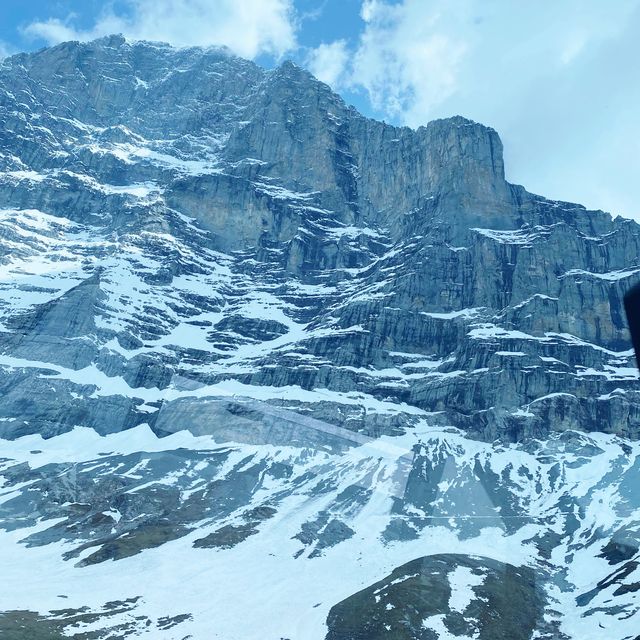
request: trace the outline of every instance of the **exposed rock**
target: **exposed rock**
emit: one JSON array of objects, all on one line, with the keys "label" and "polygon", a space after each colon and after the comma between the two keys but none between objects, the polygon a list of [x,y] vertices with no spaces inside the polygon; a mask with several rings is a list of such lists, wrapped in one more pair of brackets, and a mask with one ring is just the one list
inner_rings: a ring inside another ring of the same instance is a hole
[{"label": "exposed rock", "polygon": [[[325,640],[374,640],[392,638],[396,640],[436,640],[446,633],[453,637],[460,636],[477,638],[481,640],[529,640],[536,629],[540,638],[558,638],[563,636],[544,632],[542,616],[545,597],[536,582],[534,573],[526,567],[516,567],[489,559],[456,555],[436,555],[422,557],[398,567],[390,575],[334,606],[327,619],[328,633]],[[460,592],[468,591],[468,597],[457,604],[454,589]],[[467,579],[468,586],[454,583],[456,579]]]},{"label": "exposed rock", "polygon": [[[0,341],[6,382],[16,400],[4,404],[6,438],[36,431],[50,435],[87,422],[58,418],[39,382],[45,362],[51,364],[54,383],[86,405],[131,402],[137,415],[116,418],[117,429],[156,419],[143,390],[166,389],[185,377],[211,389],[230,386],[247,396],[269,398],[353,429],[374,432],[410,425],[420,416],[464,429],[477,438],[514,440],[540,437],[555,429],[600,430],[635,438],[640,435],[640,395],[621,303],[626,288],[640,279],[640,228],[636,223],[534,195],[505,181],[501,142],[496,131],[460,117],[436,121],[414,131],[365,119],[311,75],[288,62],[268,72],[223,50],[180,49],[112,37],[85,44],[70,43],[5,60],[0,67],[0,123],[5,133],[0,147],[0,228],[5,264]],[[17,395],[28,372],[34,380],[25,401],[39,408],[23,412]],[[103,432],[114,429],[112,420],[97,416],[90,423]]]}]

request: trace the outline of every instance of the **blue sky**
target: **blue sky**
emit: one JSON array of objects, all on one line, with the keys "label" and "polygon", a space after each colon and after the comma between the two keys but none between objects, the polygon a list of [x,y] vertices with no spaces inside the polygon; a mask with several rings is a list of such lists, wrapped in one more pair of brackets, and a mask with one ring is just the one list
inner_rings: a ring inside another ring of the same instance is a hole
[{"label": "blue sky", "polygon": [[89,39],[118,31],[133,39],[165,40],[178,46],[224,44],[239,54],[269,67],[288,57],[309,69],[367,115],[414,127],[438,117],[460,114],[496,128],[504,141],[507,178],[537,193],[640,219],[640,10],[640,0],[391,0],[113,0],[4,0],[0,5],[0,56],[33,49],[68,39]]}]

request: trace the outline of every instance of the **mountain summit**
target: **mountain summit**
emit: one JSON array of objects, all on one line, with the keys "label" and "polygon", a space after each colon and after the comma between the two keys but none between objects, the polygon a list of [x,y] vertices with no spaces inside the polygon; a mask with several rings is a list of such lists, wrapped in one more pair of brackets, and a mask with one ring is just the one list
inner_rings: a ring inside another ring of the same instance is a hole
[{"label": "mountain summit", "polygon": [[[164,389],[174,376],[193,378],[211,389],[226,384],[248,396],[259,395],[368,434],[399,428],[424,415],[484,439],[516,440],[558,429],[602,430],[632,437],[639,436],[637,379],[621,305],[624,291],[640,278],[640,228],[636,223],[567,203],[547,200],[505,180],[501,141],[494,130],[460,117],[434,121],[414,131],[364,118],[323,84],[289,61],[270,72],[219,49],[176,49],[157,43],[130,43],[116,36],[85,44],[71,43],[6,59],[0,68],[1,176],[5,256],[2,352],[8,364],[18,358],[84,372],[82,383],[106,385],[102,393],[78,397],[77,375],[64,372],[42,384],[41,364],[3,370],[9,396],[0,409],[2,436],[57,432],[74,426],[55,409],[62,400],[101,433],[156,419],[135,388]],[[30,318],[41,308],[60,321],[60,334],[30,338],[28,358],[23,335],[34,333]],[[113,403],[119,407],[120,424],[104,419]],[[69,336],[63,315],[86,332]],[[100,271],[99,285],[77,287]],[[119,381],[118,394],[109,393],[109,380]],[[33,407],[24,415],[25,392]]]},{"label": "mountain summit", "polygon": [[635,222],[533,194],[506,181],[500,137],[494,130],[456,115],[413,130],[366,119],[315,78],[289,61],[269,71],[220,49],[180,48],[112,36],[88,43],[71,42],[0,62],[0,439],[0,567],[0,635],[11,637],[259,639],[456,638],[544,640],[636,637],[640,602],[640,445],[640,388],[622,303],[624,293],[640,279],[640,226]]}]

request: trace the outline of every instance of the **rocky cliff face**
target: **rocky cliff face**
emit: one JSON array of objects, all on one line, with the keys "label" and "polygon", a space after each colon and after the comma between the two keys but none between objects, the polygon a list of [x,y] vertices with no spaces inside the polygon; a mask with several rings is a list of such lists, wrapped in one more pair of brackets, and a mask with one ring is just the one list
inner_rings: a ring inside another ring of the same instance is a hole
[{"label": "rocky cliff face", "polygon": [[[606,431],[630,437],[639,436],[637,380],[621,305],[622,292],[640,278],[640,227],[633,222],[536,196],[505,181],[501,142],[495,131],[459,117],[434,122],[415,131],[364,119],[319,81],[289,62],[270,72],[219,50],[173,49],[160,45],[127,43],[116,36],[88,44],[71,43],[4,61],[0,72],[1,178],[4,267],[1,346],[5,361],[2,434],[55,433],[76,424],[51,413],[62,400],[102,432],[155,420],[136,387],[165,389],[176,374],[213,386],[228,382],[251,397],[253,388],[296,407],[302,391],[326,390],[326,396],[305,394],[304,410],[371,434],[388,427],[389,420],[364,410],[367,404],[388,408],[404,424],[417,414],[460,427],[479,438],[515,440],[569,428]],[[123,380],[118,393],[86,394],[95,378]],[[39,362],[47,363],[59,374],[43,385]],[[119,422],[105,421],[105,405],[118,405]]]},{"label": "rocky cliff face", "polygon": [[[623,312],[622,296],[640,277],[640,225],[577,205],[545,199],[505,180],[501,140],[494,130],[457,116],[413,130],[366,119],[309,74],[289,62],[269,72],[219,49],[174,49],[158,43],[128,43],[116,36],[85,44],[69,43],[0,63],[0,438],[15,440],[2,469],[7,494],[0,494],[0,528],[39,549],[52,549],[51,576],[61,560],[75,581],[80,570],[102,584],[108,608],[86,614],[85,623],[115,615],[121,635],[152,624],[169,638],[191,623],[204,635],[196,610],[154,615],[160,592],[146,592],[145,623],[124,623],[142,593],[133,591],[116,603],[101,564],[113,558],[148,577],[142,557],[169,546],[214,557],[216,571],[270,561],[259,549],[287,541],[277,560],[303,582],[306,560],[324,568],[327,591],[305,590],[298,605],[310,616],[301,633],[286,625],[290,637],[311,638],[325,622],[329,638],[363,637],[345,612],[362,606],[379,636],[404,618],[381,608],[376,589],[389,588],[389,605],[415,591],[414,583],[391,589],[448,526],[448,542],[424,563],[439,602],[417,600],[404,637],[464,636],[511,637],[512,614],[487,622],[484,602],[505,599],[496,576],[507,571],[528,614],[526,631],[546,638],[581,637],[595,618],[623,638],[637,609],[638,496],[628,478],[638,478],[636,439],[640,436],[640,389]],[[404,479],[398,495],[375,488],[390,471],[380,468],[376,451],[354,462],[343,453],[383,435],[403,441]],[[43,625],[52,633],[69,628],[85,604],[81,590],[70,596],[77,608],[42,619],[29,612],[13,612],[0,625]],[[342,587],[329,577],[342,564],[358,576],[356,540],[367,540],[390,558]],[[449,606],[453,573],[461,571],[470,579],[464,609]],[[463,514],[454,514],[474,477],[484,488]],[[616,503],[602,525],[592,511],[604,495]],[[106,438],[82,458],[87,427]],[[455,429],[477,440],[500,441],[508,449],[459,442]],[[193,433],[192,454],[171,446],[185,429]],[[506,541],[528,550],[483,557]],[[425,453],[428,428],[445,435]],[[581,567],[595,565],[591,586],[581,580]],[[124,454],[113,453],[129,436],[134,444]],[[610,433],[584,439],[573,430]],[[221,610],[220,630],[234,629]],[[0,609],[27,609],[14,599]],[[233,582],[228,597],[247,589]],[[41,608],[56,609],[48,593]],[[163,452],[147,460],[148,446]],[[587,622],[573,620],[576,605]]]}]

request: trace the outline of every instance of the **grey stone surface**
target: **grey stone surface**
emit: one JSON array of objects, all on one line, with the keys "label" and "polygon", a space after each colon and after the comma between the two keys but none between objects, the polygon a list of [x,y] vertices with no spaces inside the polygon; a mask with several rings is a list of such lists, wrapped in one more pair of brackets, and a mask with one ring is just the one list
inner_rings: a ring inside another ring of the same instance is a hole
[{"label": "grey stone surface", "polygon": [[[149,404],[144,390],[168,390],[178,376],[212,386],[237,381],[248,396],[252,388],[273,387],[273,401],[315,417],[372,435],[404,429],[421,417],[461,428],[478,439],[522,440],[568,429],[611,432],[634,439],[640,435],[640,394],[621,302],[625,290],[640,279],[640,228],[636,223],[569,203],[545,199],[505,180],[502,144],[495,130],[457,116],[412,130],[365,119],[326,86],[290,62],[268,71],[219,49],[175,49],[156,43],[131,43],[115,36],[84,44],[70,43],[9,58],[0,64],[0,258],[7,274],[0,284],[2,383],[7,392],[0,409],[7,419],[0,427],[4,438],[35,432],[51,435],[85,423],[103,432],[156,420],[163,394]],[[173,427],[203,429],[184,416]],[[396,406],[391,414],[370,406]]]},{"label": "grey stone surface", "polygon": [[[516,567],[490,559],[450,554],[440,554],[416,559],[397,568],[388,576],[337,604],[331,610],[327,620],[328,632],[326,640],[349,640],[393,638],[399,640],[436,640],[441,637],[440,624],[450,637],[476,637],[482,640],[529,640],[535,630],[540,638],[563,638],[562,634],[554,633],[551,624],[547,630],[542,617],[545,597],[532,572],[527,567]],[[451,610],[449,603],[455,584],[451,584],[451,577],[457,568],[466,569],[476,577],[480,584],[472,589],[470,600],[463,610]]]}]

